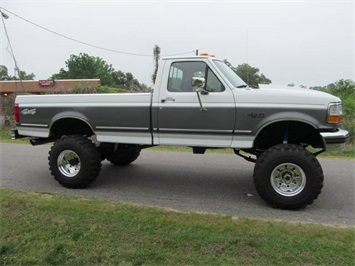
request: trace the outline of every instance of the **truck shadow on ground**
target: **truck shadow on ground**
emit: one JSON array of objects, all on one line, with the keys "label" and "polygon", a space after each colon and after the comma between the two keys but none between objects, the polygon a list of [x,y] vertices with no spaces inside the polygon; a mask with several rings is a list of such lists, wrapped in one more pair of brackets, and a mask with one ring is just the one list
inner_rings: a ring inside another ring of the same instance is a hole
[{"label": "truck shadow on ground", "polygon": [[90,187],[92,189],[98,188],[112,190],[123,197],[127,196],[131,199],[135,197],[140,200],[158,198],[168,200],[166,201],[178,200],[182,202],[190,201],[203,202],[219,202],[219,204],[234,203],[252,203],[260,205],[266,205],[258,196],[253,184],[252,171],[240,169],[236,171],[230,170],[224,170],[211,166],[191,165],[185,166],[177,165],[159,165],[148,163],[136,163],[124,167],[120,167],[104,162],[102,168],[100,175]]}]

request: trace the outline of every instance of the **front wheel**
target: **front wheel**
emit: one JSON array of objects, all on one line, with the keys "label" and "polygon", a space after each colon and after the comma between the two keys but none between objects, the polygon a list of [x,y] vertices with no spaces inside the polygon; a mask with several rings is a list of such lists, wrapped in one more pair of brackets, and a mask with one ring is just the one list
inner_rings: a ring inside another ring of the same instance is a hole
[{"label": "front wheel", "polygon": [[315,156],[303,148],[299,146],[291,144],[281,144],[272,147],[264,152],[257,160],[254,170],[254,185],[259,194],[266,202],[275,207],[283,209],[299,209],[313,203],[320,193],[323,186],[323,180],[324,178],[322,169],[318,161]]},{"label": "front wheel", "polygon": [[101,169],[101,159],[100,154],[93,143],[84,136],[70,135],[68,136],[64,136],[56,141],[54,145],[51,148],[48,159],[49,161],[49,168],[51,173],[58,182],[65,187],[72,188],[81,188],[86,186],[92,182],[98,175]]}]

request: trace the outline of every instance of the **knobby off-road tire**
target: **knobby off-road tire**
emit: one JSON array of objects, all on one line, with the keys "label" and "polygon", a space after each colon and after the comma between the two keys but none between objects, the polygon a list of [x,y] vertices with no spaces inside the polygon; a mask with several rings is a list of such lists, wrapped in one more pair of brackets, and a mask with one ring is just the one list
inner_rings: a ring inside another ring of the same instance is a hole
[{"label": "knobby off-road tire", "polygon": [[68,136],[64,136],[57,140],[49,152],[49,168],[51,173],[58,182],[65,187],[70,188],[82,188],[90,184],[98,176],[101,169],[101,161],[100,154],[93,143],[84,136],[70,135]]},{"label": "knobby off-road tire", "polygon": [[322,191],[324,175],[321,166],[315,156],[303,148],[299,146],[291,144],[281,144],[272,147],[265,151],[257,160],[254,170],[254,185],[260,196],[268,203],[273,206],[278,208],[294,210],[302,208],[312,203]]},{"label": "knobby off-road tire", "polygon": [[139,149],[135,150],[134,150],[123,152],[117,152],[110,154],[107,158],[107,160],[111,162],[113,164],[119,166],[124,166],[128,165],[133,162],[139,157],[141,150]]}]

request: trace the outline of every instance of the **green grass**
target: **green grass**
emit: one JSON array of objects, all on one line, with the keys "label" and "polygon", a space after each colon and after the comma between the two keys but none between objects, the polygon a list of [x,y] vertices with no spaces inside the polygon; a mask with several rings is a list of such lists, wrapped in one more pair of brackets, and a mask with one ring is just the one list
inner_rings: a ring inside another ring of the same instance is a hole
[{"label": "green grass", "polygon": [[54,194],[19,191],[1,188],[0,193],[1,228],[0,257],[0,265],[171,265],[331,265],[354,265],[355,258],[354,237],[354,228],[341,228],[316,224],[293,223],[274,221],[266,221],[207,214],[185,213],[154,208],[135,206],[102,200],[63,196]]},{"label": "green grass", "polygon": [[3,127],[5,126],[0,126],[0,142],[9,143],[29,143],[29,138],[25,138],[16,140],[12,140],[11,137],[11,128]]},{"label": "green grass", "polygon": [[355,148],[354,144],[349,144],[344,150],[332,151],[328,151],[320,155],[320,157],[327,158],[342,158],[355,159]]}]

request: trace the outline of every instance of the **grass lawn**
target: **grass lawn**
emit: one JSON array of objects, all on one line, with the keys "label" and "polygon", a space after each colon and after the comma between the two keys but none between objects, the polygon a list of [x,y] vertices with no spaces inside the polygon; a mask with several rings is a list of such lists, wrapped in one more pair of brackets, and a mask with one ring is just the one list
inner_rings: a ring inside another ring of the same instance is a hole
[{"label": "grass lawn", "polygon": [[208,214],[185,213],[153,208],[129,205],[120,203],[93,199],[63,196],[49,193],[40,193],[1,189],[0,194],[1,227],[0,258],[0,265],[106,265],[110,264],[123,265],[263,265],[354,265],[355,258],[354,235],[354,228],[340,228],[322,225],[258,220]]}]

